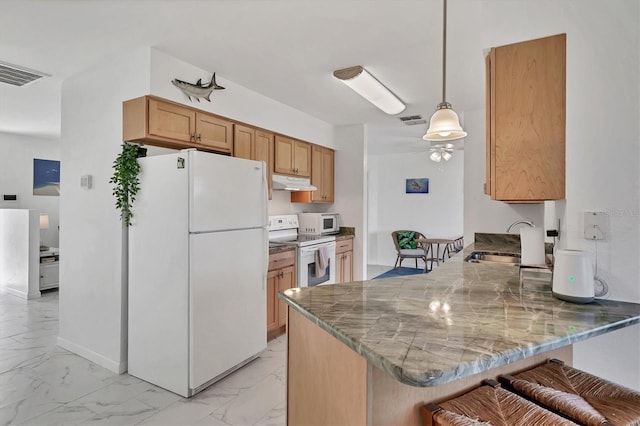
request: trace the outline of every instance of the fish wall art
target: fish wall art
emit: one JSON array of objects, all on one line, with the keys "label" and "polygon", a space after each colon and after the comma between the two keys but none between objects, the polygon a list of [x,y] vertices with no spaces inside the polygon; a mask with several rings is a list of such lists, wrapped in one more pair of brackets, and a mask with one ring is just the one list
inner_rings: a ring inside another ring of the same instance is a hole
[{"label": "fish wall art", "polygon": [[210,95],[215,90],[222,90],[226,89],[216,83],[215,74],[214,72],[210,82],[206,84],[202,84],[202,79],[200,79],[194,84],[177,79],[172,80],[171,83],[180,90],[192,101],[192,97],[196,99],[199,103],[201,98],[211,102]]},{"label": "fish wall art", "polygon": [[420,193],[425,194],[429,193],[429,178],[412,178],[410,179],[406,179],[405,189],[405,193],[409,194],[412,193]]}]

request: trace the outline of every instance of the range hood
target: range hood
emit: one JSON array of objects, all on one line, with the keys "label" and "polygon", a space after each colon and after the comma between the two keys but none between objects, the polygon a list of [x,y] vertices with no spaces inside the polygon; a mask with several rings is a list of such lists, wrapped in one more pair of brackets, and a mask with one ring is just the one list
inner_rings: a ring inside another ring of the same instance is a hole
[{"label": "range hood", "polygon": [[273,190],[298,191],[316,191],[317,187],[311,185],[309,178],[295,177],[279,175],[274,174],[272,177],[272,186]]}]

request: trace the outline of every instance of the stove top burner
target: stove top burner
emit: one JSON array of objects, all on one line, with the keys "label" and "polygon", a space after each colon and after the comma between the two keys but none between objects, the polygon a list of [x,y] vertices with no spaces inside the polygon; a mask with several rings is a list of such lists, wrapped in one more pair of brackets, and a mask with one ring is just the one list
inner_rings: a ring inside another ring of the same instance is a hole
[{"label": "stove top burner", "polygon": [[318,244],[327,243],[335,241],[335,236],[310,235],[298,234],[300,235],[284,237],[281,239],[277,238],[269,242],[270,244],[281,245],[296,245],[300,247]]}]

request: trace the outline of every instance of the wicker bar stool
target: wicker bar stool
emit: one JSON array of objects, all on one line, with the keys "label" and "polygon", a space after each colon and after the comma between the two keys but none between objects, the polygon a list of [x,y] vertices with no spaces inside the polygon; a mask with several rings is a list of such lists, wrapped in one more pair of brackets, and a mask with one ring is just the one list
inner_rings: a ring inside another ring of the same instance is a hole
[{"label": "wicker bar stool", "polygon": [[421,408],[423,426],[467,426],[480,425],[507,426],[554,426],[575,425],[577,424],[549,411],[517,395],[502,388],[498,382],[491,380],[485,380],[481,386],[456,398],[437,404],[427,404]]},{"label": "wicker bar stool", "polygon": [[559,360],[552,359],[545,364],[518,374],[514,376],[506,375],[499,376],[499,380],[504,386],[533,401],[540,405],[563,415],[587,426],[601,426],[605,425],[624,426],[640,426],[640,393],[574,368],[568,366]]}]

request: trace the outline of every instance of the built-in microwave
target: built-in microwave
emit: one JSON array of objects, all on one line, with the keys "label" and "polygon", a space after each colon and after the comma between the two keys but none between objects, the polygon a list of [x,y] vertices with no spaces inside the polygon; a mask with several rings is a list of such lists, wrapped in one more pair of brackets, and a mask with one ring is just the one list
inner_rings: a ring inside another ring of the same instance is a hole
[{"label": "built-in microwave", "polygon": [[299,226],[298,231],[301,234],[326,235],[337,234],[339,231],[339,213],[298,213]]}]

